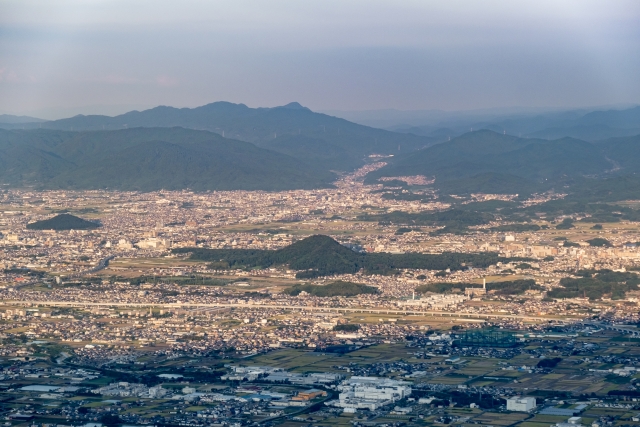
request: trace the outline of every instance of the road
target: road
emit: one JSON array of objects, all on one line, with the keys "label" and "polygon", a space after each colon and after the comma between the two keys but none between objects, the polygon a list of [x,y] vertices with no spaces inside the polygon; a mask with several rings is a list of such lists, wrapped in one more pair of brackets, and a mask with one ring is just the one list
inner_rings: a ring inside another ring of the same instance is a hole
[{"label": "road", "polygon": [[[76,278],[80,277],[97,272],[106,268],[111,260],[116,257],[112,255],[102,259],[99,262],[96,266],[90,269],[77,273],[66,276],[68,278]],[[27,286],[36,284],[42,280],[38,279],[27,282],[21,283],[13,286],[13,288],[18,289]]]},{"label": "road", "polygon": [[607,324],[602,322],[594,321],[586,321],[583,323],[590,325],[600,328],[604,329],[613,330],[619,332],[636,336],[640,336],[640,329],[629,326],[623,325]]}]

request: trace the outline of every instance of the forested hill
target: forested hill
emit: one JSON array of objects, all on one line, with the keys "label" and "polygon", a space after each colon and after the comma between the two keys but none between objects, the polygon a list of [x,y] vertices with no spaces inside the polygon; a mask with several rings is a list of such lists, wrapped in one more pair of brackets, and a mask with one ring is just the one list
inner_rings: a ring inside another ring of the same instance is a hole
[{"label": "forested hill", "polygon": [[274,108],[250,108],[245,105],[226,102],[216,102],[196,108],[177,108],[162,106],[143,111],[134,111],[114,117],[81,115],[65,119],[33,124],[32,128],[44,128],[69,131],[114,130],[137,127],[180,127],[211,131],[229,138],[248,142],[298,158],[311,159],[329,168],[348,170],[360,166],[368,154],[394,154],[408,152],[433,144],[437,139],[382,130],[356,124],[346,120],[314,112],[296,103]]},{"label": "forested hill", "polygon": [[27,130],[0,130],[0,183],[16,186],[30,185],[39,188],[137,190],[141,191],[190,189],[198,191],[211,190],[276,190],[320,188],[330,186],[336,176],[327,169],[287,155],[257,147],[250,143],[226,139],[215,133],[179,128],[136,128],[116,131],[100,131],[74,132],[45,129]]},{"label": "forested hill", "polygon": [[96,222],[88,221],[70,214],[60,214],[49,219],[38,221],[31,223],[26,226],[27,229],[36,230],[87,230],[99,228],[101,225]]},{"label": "forested hill", "polygon": [[372,173],[366,179],[371,183],[384,176],[425,175],[436,179],[436,187],[449,194],[462,194],[473,192],[522,194],[537,191],[544,191],[554,188],[563,191],[570,185],[585,178],[600,179],[639,171],[640,158],[639,137],[618,138],[596,143],[592,143],[571,138],[564,138],[551,141],[539,139],[520,138],[487,130],[482,130],[468,133],[449,141],[432,146],[411,154],[394,156],[386,167]]},{"label": "forested hill", "polygon": [[508,262],[510,259],[503,258],[494,253],[479,253],[475,254],[459,253],[427,254],[398,254],[378,253],[362,254],[352,251],[331,238],[323,235],[314,235],[278,250],[209,249],[197,248],[184,248],[174,249],[173,253],[190,253],[190,259],[211,262],[210,267],[216,269],[249,269],[257,267],[265,268],[275,265],[285,265],[294,270],[298,270],[297,278],[309,278],[342,274],[352,274],[361,270],[373,274],[392,274],[404,268],[434,270],[461,270],[471,266],[483,268],[498,262]]}]

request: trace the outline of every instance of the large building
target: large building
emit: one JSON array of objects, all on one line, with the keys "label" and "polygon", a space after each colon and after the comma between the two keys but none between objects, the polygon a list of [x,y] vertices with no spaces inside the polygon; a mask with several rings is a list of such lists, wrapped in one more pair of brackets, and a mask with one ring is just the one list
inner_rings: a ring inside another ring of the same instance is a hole
[{"label": "large building", "polygon": [[329,405],[344,408],[345,412],[352,412],[359,409],[364,409],[375,410],[382,406],[390,404],[410,395],[412,391],[409,383],[402,381],[393,380],[384,378],[354,376],[344,382],[337,388],[340,392],[339,399],[326,403]]},{"label": "large building", "polygon": [[523,397],[518,396],[512,397],[507,399],[507,410],[511,411],[524,412],[528,412],[532,410],[536,407],[536,399],[533,397]]}]

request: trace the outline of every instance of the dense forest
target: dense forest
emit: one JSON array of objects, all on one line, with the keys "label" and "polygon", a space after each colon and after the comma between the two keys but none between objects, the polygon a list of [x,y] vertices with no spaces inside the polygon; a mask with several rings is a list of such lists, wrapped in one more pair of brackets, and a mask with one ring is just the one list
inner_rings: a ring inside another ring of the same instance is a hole
[{"label": "dense forest", "polygon": [[627,291],[637,290],[640,283],[640,278],[636,273],[621,272],[617,272],[606,270],[582,270],[577,273],[583,277],[575,278],[568,277],[561,279],[560,284],[562,287],[553,289],[546,294],[551,298],[567,298],[586,297],[592,300],[600,299],[604,296],[608,296],[613,299],[623,299]]},{"label": "dense forest", "polygon": [[340,296],[349,297],[364,294],[376,294],[380,291],[375,287],[344,281],[336,281],[325,285],[297,284],[284,290],[284,293],[293,296],[297,296],[304,292],[310,295],[320,297],[329,297]]}]

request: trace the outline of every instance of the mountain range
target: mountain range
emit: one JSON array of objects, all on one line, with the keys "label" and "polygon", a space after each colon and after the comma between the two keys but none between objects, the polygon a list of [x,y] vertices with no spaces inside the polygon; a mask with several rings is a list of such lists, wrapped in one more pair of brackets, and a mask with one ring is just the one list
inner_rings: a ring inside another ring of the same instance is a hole
[{"label": "mountain range", "polygon": [[153,128],[166,127],[180,127],[197,130],[206,130],[230,139],[249,142],[263,148],[308,160],[329,169],[350,170],[362,165],[367,155],[410,152],[433,144],[437,139],[395,132],[359,125],[346,120],[314,112],[296,102],[273,108],[250,108],[245,105],[226,102],[216,102],[195,108],[177,108],[162,106],[143,111],[133,111],[114,117],[95,115],[88,116],[82,115],[60,120],[20,125],[26,129],[48,129],[66,131],[120,130],[137,127]]},{"label": "mountain range", "polygon": [[[367,163],[377,154],[386,156],[387,166],[366,176],[368,183],[375,182],[380,178],[414,175],[436,177],[435,185],[443,194],[461,194],[473,192],[524,193],[573,187],[588,188],[585,180],[612,178],[640,173],[640,107],[624,110],[563,112],[516,117],[485,123],[488,128],[450,137],[457,130],[441,128],[423,136],[373,128],[315,112],[296,103],[273,108],[250,108],[242,104],[217,102],[195,108],[158,107],[143,111],[134,111],[114,117],[81,115],[62,120],[29,122],[29,118],[15,117],[0,122],[0,184],[41,188],[108,189],[148,191],[161,189],[226,190],[280,190],[331,186],[339,173],[353,170]],[[502,129],[509,126],[538,137],[517,137]],[[632,133],[636,134],[594,140],[599,135]],[[636,185],[632,178],[625,192]],[[585,134],[588,138],[576,138],[571,134]]]}]

